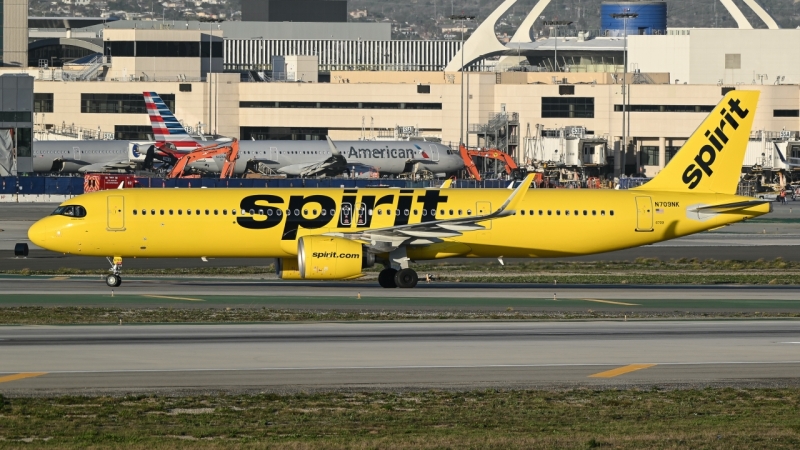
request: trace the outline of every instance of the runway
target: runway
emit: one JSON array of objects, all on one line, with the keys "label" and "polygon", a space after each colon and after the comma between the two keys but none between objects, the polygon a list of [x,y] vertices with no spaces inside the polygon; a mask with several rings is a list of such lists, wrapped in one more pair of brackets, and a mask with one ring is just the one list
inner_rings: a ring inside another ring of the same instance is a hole
[{"label": "runway", "polygon": [[113,289],[107,287],[100,277],[36,277],[0,276],[3,287],[0,297],[0,307],[42,306],[47,307],[63,306],[148,309],[157,308],[228,308],[333,311],[450,311],[473,312],[500,311],[541,312],[580,311],[685,312],[765,312],[800,313],[800,301],[796,286],[770,285],[766,286],[606,285],[569,285],[458,283],[421,284],[413,290],[379,288],[373,281],[359,282],[298,282],[224,278],[128,277],[121,287]]},{"label": "runway", "polygon": [[449,389],[581,386],[612,386],[795,385],[800,377],[800,322],[790,321],[711,322],[623,322],[547,323],[538,322],[334,323],[249,325],[169,326],[17,327],[0,328],[0,390],[5,395],[43,395],[49,393],[100,393],[202,391],[214,390],[279,392],[326,389]]}]

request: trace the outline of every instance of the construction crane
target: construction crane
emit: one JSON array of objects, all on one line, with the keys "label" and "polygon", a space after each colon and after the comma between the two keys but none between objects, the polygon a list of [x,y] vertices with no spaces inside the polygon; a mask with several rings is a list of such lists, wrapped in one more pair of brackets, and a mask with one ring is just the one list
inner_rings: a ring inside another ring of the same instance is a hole
[{"label": "construction crane", "polygon": [[[222,169],[220,173],[220,179],[230,178],[234,174],[235,163],[238,158],[239,148],[238,139],[231,142],[227,142],[200,148],[185,154],[176,153],[172,155],[178,160],[167,176],[167,178],[195,178],[199,177],[198,175],[185,173],[187,166],[193,162],[203,159],[212,158],[221,155],[225,155],[225,161]],[[168,153],[173,153],[171,150],[161,149]]]},{"label": "construction crane", "polygon": [[481,175],[474,162],[473,157],[480,157],[498,160],[504,163],[506,173],[518,179],[520,175],[520,170],[518,166],[508,154],[497,149],[491,149],[473,150],[467,149],[462,143],[459,148],[459,153],[463,160],[466,169],[476,181],[482,181]]}]

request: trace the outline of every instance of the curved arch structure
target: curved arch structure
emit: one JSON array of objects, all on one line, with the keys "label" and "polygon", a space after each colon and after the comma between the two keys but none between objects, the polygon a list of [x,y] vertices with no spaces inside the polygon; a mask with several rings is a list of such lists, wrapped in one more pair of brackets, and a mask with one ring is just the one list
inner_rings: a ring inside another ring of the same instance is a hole
[{"label": "curved arch structure", "polygon": [[[463,67],[483,58],[491,56],[499,55],[507,51],[507,48],[497,40],[494,29],[497,22],[518,0],[506,0],[482,22],[475,31],[451,60],[445,68],[445,72],[461,71]],[[461,64],[463,51],[463,57],[464,65]]]},{"label": "curved arch structure", "polygon": [[544,10],[549,4],[551,0],[539,0],[520,25],[520,26],[510,40],[511,43],[528,43],[532,42],[530,31],[536,19],[540,17]]},{"label": "curved arch structure", "polygon": [[743,0],[745,4],[753,10],[763,22],[767,25],[768,29],[780,29],[780,28],[772,17],[754,0]]}]

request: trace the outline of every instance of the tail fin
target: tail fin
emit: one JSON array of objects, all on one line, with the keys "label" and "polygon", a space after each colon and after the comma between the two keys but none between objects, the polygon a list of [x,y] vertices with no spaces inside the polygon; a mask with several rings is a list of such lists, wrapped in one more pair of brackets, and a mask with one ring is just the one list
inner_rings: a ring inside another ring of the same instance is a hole
[{"label": "tail fin", "polygon": [[168,143],[172,143],[177,150],[192,150],[203,146],[187,132],[156,92],[143,92],[144,99],[153,130],[155,139],[158,144]]},{"label": "tail fin", "polygon": [[642,190],[651,190],[735,194],[759,98],[759,91],[744,91],[734,90],[728,92],[700,126],[661,172],[654,179],[635,189]]}]

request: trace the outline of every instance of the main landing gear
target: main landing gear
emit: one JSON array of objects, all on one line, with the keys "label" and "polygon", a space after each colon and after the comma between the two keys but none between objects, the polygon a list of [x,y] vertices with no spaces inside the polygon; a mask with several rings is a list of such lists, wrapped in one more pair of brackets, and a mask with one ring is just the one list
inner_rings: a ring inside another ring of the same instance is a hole
[{"label": "main landing gear", "polygon": [[106,258],[112,266],[109,270],[111,273],[107,275],[105,279],[106,283],[109,287],[119,287],[122,283],[121,271],[122,271],[122,257],[114,257],[113,260],[110,258]]},{"label": "main landing gear", "polygon": [[409,258],[407,257],[405,248],[401,247],[391,252],[389,256],[389,266],[380,272],[378,279],[380,286],[384,288],[414,288],[418,283],[418,275],[414,270],[408,267]]},{"label": "main landing gear", "polygon": [[407,268],[398,270],[393,268],[387,268],[380,272],[378,279],[380,286],[384,288],[414,288],[418,283],[418,275],[413,269]]}]

